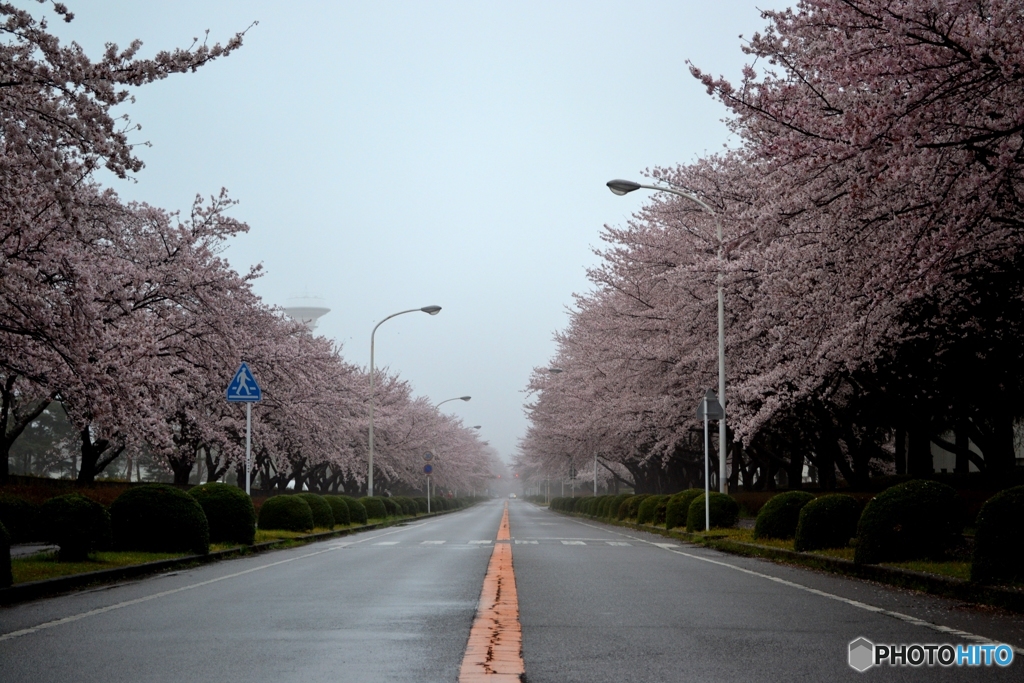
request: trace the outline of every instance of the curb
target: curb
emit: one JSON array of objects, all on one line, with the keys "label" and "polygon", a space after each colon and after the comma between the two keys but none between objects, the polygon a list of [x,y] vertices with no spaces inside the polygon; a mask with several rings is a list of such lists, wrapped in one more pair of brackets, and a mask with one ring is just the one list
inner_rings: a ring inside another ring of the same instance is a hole
[{"label": "curb", "polygon": [[17,584],[0,590],[0,606],[8,606],[101,584],[107,584],[171,570],[193,567],[251,554],[274,550],[283,545],[296,543],[305,544],[403,524],[459,511],[455,510],[446,510],[351,528],[310,534],[294,538],[274,540],[212,552],[205,555],[193,555],[132,565]]},{"label": "curb", "polygon": [[719,536],[673,531],[623,521],[603,519],[555,510],[553,512],[613,526],[618,526],[655,534],[736,555],[759,558],[777,562],[813,568],[833,573],[872,581],[896,587],[905,588],[972,603],[999,607],[1018,613],[1024,613],[1024,590],[984,585],[957,578],[880,565],[859,565],[850,560],[736,541]]}]

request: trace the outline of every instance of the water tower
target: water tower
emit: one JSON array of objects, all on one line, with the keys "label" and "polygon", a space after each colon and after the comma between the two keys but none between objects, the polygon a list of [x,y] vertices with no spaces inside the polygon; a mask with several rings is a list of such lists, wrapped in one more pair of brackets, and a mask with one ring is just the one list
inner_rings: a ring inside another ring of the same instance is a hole
[{"label": "water tower", "polygon": [[314,296],[305,295],[288,299],[284,311],[292,319],[306,326],[311,332],[315,330],[319,319],[331,310],[325,306],[324,300]]}]

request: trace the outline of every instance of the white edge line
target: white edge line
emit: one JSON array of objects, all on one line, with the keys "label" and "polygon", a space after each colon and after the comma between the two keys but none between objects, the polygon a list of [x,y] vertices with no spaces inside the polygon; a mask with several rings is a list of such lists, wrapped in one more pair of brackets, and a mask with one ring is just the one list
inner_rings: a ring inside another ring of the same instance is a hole
[{"label": "white edge line", "polygon": [[[709,558],[703,557],[682,551],[681,546],[663,543],[656,543],[621,532],[606,530],[607,531],[693,559],[717,565],[762,578],[823,597],[834,600],[868,611],[898,619],[917,626],[927,628],[942,633],[959,637],[974,642],[985,644],[994,643],[992,639],[983,637],[964,631],[926,621],[913,616],[875,606],[816,589],[784,579]],[[1024,655],[1024,648],[1008,644],[1016,654]],[[576,523],[596,530],[601,528],[569,518]]]},{"label": "white edge line", "polygon": [[89,617],[142,603],[159,598],[241,576],[261,570],[345,548],[355,544],[371,540],[402,531],[423,526],[426,522],[416,525],[411,525],[342,545],[334,546],[321,550],[299,556],[281,560],[227,575],[126,601],[80,613],[0,635],[0,642],[31,634],[36,632],[77,621]]}]

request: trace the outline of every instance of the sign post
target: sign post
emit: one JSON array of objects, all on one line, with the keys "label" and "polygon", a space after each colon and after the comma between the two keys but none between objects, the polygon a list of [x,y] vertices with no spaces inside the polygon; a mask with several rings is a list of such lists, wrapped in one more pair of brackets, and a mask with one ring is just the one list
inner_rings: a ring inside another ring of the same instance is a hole
[{"label": "sign post", "polygon": [[427,513],[431,513],[431,502],[430,487],[431,483],[430,476],[434,467],[430,463],[434,456],[431,451],[424,452],[423,458],[427,464],[425,464],[423,470],[426,476],[427,506]]},{"label": "sign post", "polygon": [[226,398],[228,402],[244,402],[246,406],[246,442],[245,465],[245,490],[247,495],[251,495],[250,491],[251,443],[251,404],[260,401],[262,397],[262,392],[247,363],[242,362],[228,386],[226,392]]},{"label": "sign post", "polygon": [[708,430],[709,420],[720,420],[724,418],[724,410],[718,400],[714,390],[708,389],[698,405],[696,412],[697,419],[703,419],[704,427],[704,453],[705,475],[705,533],[710,532],[709,474],[709,435]]}]

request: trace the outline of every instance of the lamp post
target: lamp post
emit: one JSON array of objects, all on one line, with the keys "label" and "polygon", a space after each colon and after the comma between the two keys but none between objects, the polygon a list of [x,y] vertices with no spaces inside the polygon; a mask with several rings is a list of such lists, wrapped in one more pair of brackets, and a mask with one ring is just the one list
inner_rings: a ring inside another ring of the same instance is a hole
[{"label": "lamp post", "polygon": [[[719,421],[719,454],[720,458],[719,475],[719,490],[723,493],[727,493],[726,462],[726,454],[727,432],[725,412],[726,408],[725,377],[724,307],[724,296],[721,272],[717,279],[718,331],[718,400],[722,407],[722,417]],[[655,185],[647,185],[625,180],[618,179],[605,183],[613,193],[620,196],[639,189],[646,189],[670,193],[696,203],[714,218],[717,230],[717,238],[719,243],[718,254],[719,259],[723,259],[723,231],[720,217],[711,207],[692,193],[677,189]]]},{"label": "lamp post", "polygon": [[[439,408],[439,406],[450,401],[455,401],[459,400],[463,401],[467,401],[471,400],[471,396],[463,396],[446,399],[434,405],[435,409]],[[427,474],[427,479],[426,484],[427,492],[428,514],[430,511],[430,487],[431,485],[430,474]],[[475,428],[479,429],[479,426]]]},{"label": "lamp post", "polygon": [[471,400],[471,396],[462,396],[460,397],[456,397],[444,400],[436,404],[434,408],[438,408],[441,405],[448,402],[453,401],[459,400],[463,401],[467,401],[467,402]]},{"label": "lamp post", "polygon": [[367,496],[373,496],[373,467],[374,445],[374,377],[375,373],[374,356],[374,347],[375,333],[381,324],[399,315],[420,311],[433,316],[440,312],[441,306],[432,305],[416,309],[410,309],[395,313],[388,316],[375,325],[371,333],[370,376],[370,401],[368,447],[368,465]]}]

